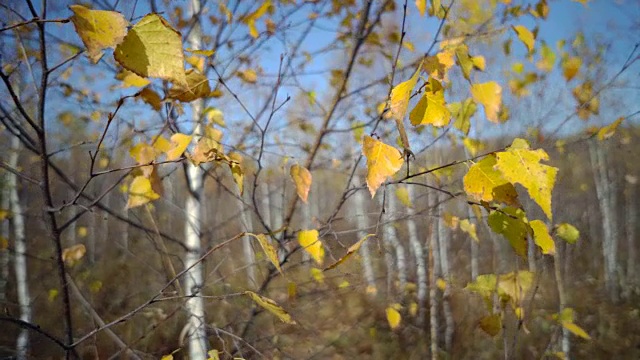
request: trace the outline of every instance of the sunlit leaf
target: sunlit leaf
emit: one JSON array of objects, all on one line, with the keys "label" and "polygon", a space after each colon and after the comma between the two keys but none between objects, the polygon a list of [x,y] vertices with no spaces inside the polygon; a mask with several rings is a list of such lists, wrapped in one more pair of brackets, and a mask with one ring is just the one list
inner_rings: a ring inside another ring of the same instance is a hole
[{"label": "sunlit leaf", "polygon": [[374,196],[376,191],[385,180],[400,170],[404,162],[403,157],[399,150],[380,141],[376,140],[369,136],[365,136],[363,144],[363,154],[367,159],[367,184],[372,197]]},{"label": "sunlit leaf", "polygon": [[416,71],[410,79],[395,86],[392,90],[389,103],[391,117],[399,121],[403,120],[406,113],[410,98],[411,93],[417,82],[423,65],[421,63]]},{"label": "sunlit leaf", "polygon": [[223,112],[219,109],[212,107],[207,107],[203,112],[209,123],[218,125],[222,127],[226,127],[226,125]]},{"label": "sunlit leaf", "polygon": [[399,327],[402,318],[400,312],[391,306],[386,308],[386,314],[387,320],[391,329],[393,330]]},{"label": "sunlit leaf", "polygon": [[540,248],[543,254],[548,254],[552,255],[555,254],[555,243],[550,235],[547,227],[545,223],[540,220],[534,220],[529,223],[533,231],[533,235],[535,244]]},{"label": "sunlit leaf", "polygon": [[127,209],[133,208],[139,206],[149,203],[149,202],[157,199],[161,196],[153,191],[151,181],[147,177],[143,176],[136,176],[132,182],[129,187],[129,195],[127,205]]},{"label": "sunlit leaf", "polygon": [[81,5],[71,5],[70,8],[74,14],[70,19],[74,25],[76,31],[87,48],[87,52],[89,57],[93,63],[97,63],[103,55],[102,49],[113,48],[122,42],[127,32],[127,27],[128,23],[122,14],[113,11],[91,10]]},{"label": "sunlit leaf", "polygon": [[208,354],[207,360],[220,360],[220,358],[219,351],[215,349],[207,351],[207,356]]},{"label": "sunlit leaf", "polygon": [[204,129],[204,133],[195,146],[192,153],[189,157],[196,167],[203,163],[215,161],[224,156],[222,146],[220,143],[222,136],[222,131],[211,126],[206,126]]},{"label": "sunlit leaf", "polygon": [[471,90],[472,96],[475,102],[483,105],[487,119],[495,123],[499,122],[498,114],[499,114],[502,104],[502,87],[493,81],[491,82],[481,83],[472,85]]},{"label": "sunlit leaf", "polygon": [[579,326],[572,322],[562,322],[561,325],[566,329],[575,335],[587,340],[591,340],[591,338],[586,331]]},{"label": "sunlit leaf", "polygon": [[238,71],[237,74],[240,79],[247,83],[253,84],[257,82],[257,74],[255,70],[251,69],[249,69],[242,71]]},{"label": "sunlit leaf", "polygon": [[468,219],[464,219],[460,221],[460,229],[469,235],[475,242],[479,242],[479,239],[477,235],[476,226],[473,222],[472,224]]},{"label": "sunlit leaf", "polygon": [[462,102],[451,103],[447,104],[447,108],[448,108],[452,116],[455,120],[453,126],[457,129],[461,131],[465,136],[469,134],[470,126],[471,125],[470,120],[477,110],[477,106],[475,102],[471,98],[467,98]]},{"label": "sunlit leaf", "polygon": [[251,291],[245,291],[244,294],[248,296],[258,305],[271,313],[277,317],[283,322],[289,324],[296,324],[296,323],[287,312],[274,301],[270,299],[257,294]]},{"label": "sunlit leaf", "polygon": [[144,87],[150,84],[150,80],[140,76],[126,69],[122,69],[118,74],[117,73],[115,78],[122,81],[122,87],[126,88],[131,87]]},{"label": "sunlit leaf", "polygon": [[256,21],[266,14],[267,11],[271,5],[271,0],[265,0],[257,10],[250,14],[245,17],[244,22],[248,25],[250,34],[253,38],[257,38],[259,35],[258,31],[256,27]]},{"label": "sunlit leaf", "polygon": [[193,136],[179,133],[171,135],[171,149],[167,153],[167,161],[171,161],[179,159],[182,155],[190,143]]},{"label": "sunlit leaf", "polygon": [[518,203],[516,190],[512,183],[505,179],[501,172],[495,169],[497,162],[496,155],[490,154],[480,161],[472,165],[463,179],[464,188],[466,193],[477,201],[483,201],[488,202],[495,201],[510,205],[515,205]]},{"label": "sunlit leaf", "polygon": [[86,253],[86,249],[85,245],[81,244],[77,244],[68,248],[63,249],[62,256],[62,260],[70,267],[76,264]]},{"label": "sunlit leaf", "polygon": [[497,163],[495,167],[500,171],[506,180],[514,184],[518,183],[525,187],[531,197],[542,209],[550,220],[552,219],[551,198],[552,190],[555,184],[556,174],[559,169],[540,163],[549,159],[548,155],[543,149],[531,150],[526,140],[516,138],[510,147],[505,151],[497,153]]},{"label": "sunlit leaf", "polygon": [[557,236],[563,240],[570,244],[575,244],[580,236],[580,232],[573,225],[566,223],[562,223],[557,226],[556,231]]},{"label": "sunlit leaf", "polygon": [[563,74],[567,82],[573,79],[577,74],[582,64],[582,61],[580,57],[571,57],[563,60],[562,63]]},{"label": "sunlit leaf", "polygon": [[625,119],[624,117],[619,117],[619,118],[610,124],[599,129],[597,133],[597,136],[598,140],[602,141],[609,138],[614,135],[618,127]]},{"label": "sunlit leaf", "polygon": [[426,0],[415,0],[415,4],[421,16],[424,16],[426,12],[427,7]]},{"label": "sunlit leaf", "polygon": [[184,102],[190,102],[197,99],[207,97],[211,91],[208,80],[203,74],[194,69],[190,69],[186,71],[186,79],[187,85],[185,86],[176,84],[168,91],[168,98],[175,99]]},{"label": "sunlit leaf", "polygon": [[370,237],[375,236],[375,234],[368,234],[357,242],[348,248],[347,253],[342,257],[334,263],[325,268],[323,271],[327,271],[332,269],[343,263],[354,253],[358,251],[363,243]]},{"label": "sunlit leaf", "polygon": [[312,183],[312,176],[308,169],[296,164],[290,168],[290,175],[294,182],[298,196],[303,202],[307,203],[308,196]]},{"label": "sunlit leaf", "polygon": [[520,40],[524,43],[530,53],[533,51],[535,43],[535,34],[525,27],[526,26],[520,25],[515,25],[517,26],[512,26],[512,28],[515,32]]},{"label": "sunlit leaf", "polygon": [[319,234],[317,230],[313,229],[314,230],[302,230],[298,232],[298,241],[301,247],[315,260],[317,264],[322,265],[324,259],[325,251],[322,243],[319,238]]},{"label": "sunlit leaf", "polygon": [[438,127],[442,127],[448,125],[451,118],[451,114],[445,103],[444,90],[440,83],[434,79],[430,79],[430,84],[426,87],[422,97],[414,108],[410,113],[410,120],[412,125],[416,126],[429,124]]},{"label": "sunlit leaf", "polygon": [[123,67],[143,77],[161,78],[186,87],[187,83],[185,72],[183,48],[181,34],[176,30],[163,18],[157,14],[149,14],[144,17],[135,25],[129,31],[122,42],[117,46],[114,52],[115,60]]},{"label": "sunlit leaf", "polygon": [[270,243],[265,234],[256,234],[248,233],[246,234],[253,237],[258,241],[264,252],[267,257],[278,271],[283,275],[284,274],[280,266],[278,255],[276,248]]}]

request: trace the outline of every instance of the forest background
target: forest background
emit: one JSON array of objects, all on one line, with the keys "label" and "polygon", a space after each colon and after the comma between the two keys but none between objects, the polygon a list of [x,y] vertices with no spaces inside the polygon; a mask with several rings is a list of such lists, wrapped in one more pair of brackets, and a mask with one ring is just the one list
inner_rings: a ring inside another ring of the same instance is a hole
[{"label": "forest background", "polygon": [[639,358],[640,352],[638,250],[638,132],[640,6],[634,1],[469,1],[309,1],[29,1],[0,1],[1,34],[0,233],[0,355],[20,358],[329,358]]}]

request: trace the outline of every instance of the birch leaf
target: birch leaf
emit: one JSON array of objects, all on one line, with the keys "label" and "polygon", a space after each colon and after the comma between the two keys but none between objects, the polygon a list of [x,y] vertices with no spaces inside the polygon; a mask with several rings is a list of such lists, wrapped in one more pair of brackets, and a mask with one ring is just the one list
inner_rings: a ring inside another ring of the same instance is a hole
[{"label": "birch leaf", "polygon": [[151,181],[147,177],[143,176],[136,176],[133,180],[129,187],[129,195],[127,205],[127,209],[129,209],[143,205],[148,203],[151,201],[158,199],[160,195],[153,191]]},{"label": "birch leaf", "polygon": [[402,186],[404,187],[398,187],[395,192],[395,194],[398,200],[405,206],[409,208],[413,207],[412,206],[411,200],[409,195],[409,191],[406,187]]},{"label": "birch leaf", "polygon": [[313,229],[314,230],[303,230],[299,231],[298,236],[298,241],[301,247],[315,260],[317,264],[322,265],[325,253],[322,243],[318,237],[319,235],[317,230]]},{"label": "birch leaf", "polygon": [[258,305],[266,310],[270,312],[277,317],[283,322],[289,324],[296,324],[296,323],[287,312],[274,301],[266,297],[259,295],[254,292],[250,291],[245,291],[244,294],[248,296]]},{"label": "birch leaf", "polygon": [[290,175],[296,187],[297,194],[303,202],[307,203],[308,197],[312,182],[312,176],[308,169],[296,164],[290,168]]},{"label": "birch leaf", "polygon": [[264,234],[258,234],[246,233],[253,237],[258,241],[264,252],[267,257],[279,272],[284,276],[284,274],[281,268],[276,248],[270,244],[267,238]]},{"label": "birch leaf", "polygon": [[459,102],[447,104],[447,106],[453,118],[455,119],[453,125],[455,128],[459,130],[466,136],[469,134],[470,126],[471,125],[470,120],[477,110],[477,106],[475,102],[471,98],[467,98],[464,102]]},{"label": "birch leaf", "polygon": [[461,230],[466,233],[477,243],[479,243],[479,239],[477,235],[476,226],[473,222],[472,224],[468,219],[464,219],[462,220],[461,220],[459,225]]},{"label": "birch leaf", "polygon": [[571,80],[577,75],[582,64],[582,61],[580,57],[570,57],[572,58],[567,58],[562,61],[562,66],[563,74],[567,82]]},{"label": "birch leaf", "polygon": [[237,72],[238,77],[243,81],[250,84],[253,84],[257,82],[257,74],[255,70],[251,69],[247,69],[247,70]]},{"label": "birch leaf", "polygon": [[557,226],[556,231],[557,236],[563,240],[570,244],[575,244],[579,238],[580,234],[577,228],[570,224],[566,223],[562,223]]},{"label": "birch leaf", "polygon": [[149,80],[138,75],[126,69],[123,69],[114,77],[122,82],[122,88],[135,87],[144,87],[151,83]]},{"label": "birch leaf", "polygon": [[497,153],[497,163],[495,167],[500,171],[506,180],[514,184],[519,183],[527,189],[530,196],[542,209],[550,220],[552,219],[551,198],[551,193],[555,183],[556,176],[558,169],[541,163],[542,160],[549,160],[548,154],[543,149],[531,150],[526,140],[516,138],[510,147],[506,151]]},{"label": "birch leaf", "polygon": [[404,162],[403,157],[399,150],[380,141],[376,140],[369,136],[365,136],[363,144],[363,154],[367,159],[367,174],[366,181],[372,197],[374,197],[376,191],[385,180],[400,170]]},{"label": "birch leaf", "polygon": [[145,87],[145,88],[141,90],[139,95],[145,103],[149,104],[153,109],[157,111],[161,110],[162,102],[162,100],[160,96],[154,91],[149,88],[151,87]]},{"label": "birch leaf", "polygon": [[222,111],[216,108],[212,107],[207,107],[203,112],[210,124],[216,124],[224,128],[226,125],[224,118],[224,115]]},{"label": "birch leaf", "polygon": [[415,4],[420,14],[420,16],[424,16],[426,12],[427,7],[426,0],[415,0]]},{"label": "birch leaf", "polygon": [[478,326],[486,333],[491,336],[495,336],[499,334],[502,328],[502,316],[499,314],[494,314],[483,317],[479,322]]},{"label": "birch leaf", "polygon": [[[148,144],[144,143],[139,143],[132,147],[129,152],[131,157],[136,161],[137,165],[146,165],[156,160],[157,154],[156,149]],[[153,165],[148,165],[146,166],[140,166],[140,169],[145,177],[149,177],[153,170]]]},{"label": "birch leaf", "polygon": [[271,5],[271,1],[267,0],[255,11],[247,16],[243,21],[248,25],[250,34],[255,40],[259,35],[258,31],[256,27],[256,21],[266,14],[267,11]]},{"label": "birch leaf", "polygon": [[406,113],[410,98],[411,93],[417,82],[423,65],[421,63],[416,71],[410,79],[397,85],[392,90],[389,105],[391,117],[399,121],[403,120]]},{"label": "birch leaf", "polygon": [[390,328],[393,330],[399,327],[402,318],[401,315],[398,310],[391,306],[390,306],[386,308],[386,315]]},{"label": "birch leaf", "polygon": [[117,46],[114,52],[114,58],[123,67],[143,77],[161,78],[186,87],[187,83],[184,66],[184,58],[181,34],[176,30],[163,18],[157,14],[149,14],[144,17],[135,25],[129,31],[122,42]]},{"label": "birch leaf", "polygon": [[347,253],[342,257],[334,263],[325,268],[323,271],[327,271],[332,269],[343,263],[356,252],[360,249],[361,245],[370,237],[375,236],[375,234],[368,234],[357,242],[348,248]]},{"label": "birch leaf", "polygon": [[575,335],[587,340],[591,340],[591,338],[586,331],[576,324],[572,322],[568,322],[564,321],[561,324],[563,327]]},{"label": "birch leaf", "polygon": [[522,210],[511,207],[506,207],[499,211],[491,211],[488,218],[488,223],[490,227],[495,233],[503,235],[509,242],[517,254],[523,257],[526,257],[527,245],[527,240],[528,228],[524,218],[525,214]]},{"label": "birch leaf", "polygon": [[530,53],[533,51],[535,43],[535,36],[533,32],[532,32],[524,26],[522,25],[515,25],[517,26],[512,26],[512,28],[517,35],[520,40],[524,43]]},{"label": "birch leaf", "polygon": [[223,155],[223,150],[220,141],[222,137],[222,133],[221,131],[210,126],[204,127],[204,135],[199,139],[190,156],[190,160],[197,166],[202,163],[210,162],[219,159],[219,157]]},{"label": "birch leaf", "polygon": [[499,123],[499,117],[498,117],[502,103],[502,87],[493,81],[491,82],[481,83],[472,85],[471,90],[472,96],[475,102],[480,103],[484,107],[486,116],[488,120],[495,123]]},{"label": "birch leaf", "polygon": [[463,182],[465,192],[475,200],[488,202],[495,201],[510,205],[515,205],[518,203],[516,190],[512,183],[506,180],[500,172],[495,169],[496,161],[495,155],[491,154],[486,157],[472,166],[464,177]]},{"label": "birch leaf", "polygon": [[179,133],[171,135],[171,149],[167,153],[167,161],[173,161],[179,159],[182,155],[190,143],[193,136]]},{"label": "birch leaf", "polygon": [[597,136],[598,140],[602,141],[607,139],[614,135],[618,127],[622,122],[625,118],[624,117],[620,117],[612,123],[599,129],[597,133]]},{"label": "birch leaf", "polygon": [[445,103],[444,90],[440,84],[434,79],[430,80],[432,90],[426,89],[418,103],[410,113],[410,120],[412,125],[416,126],[429,124],[438,127],[442,127],[448,125],[451,118],[451,114]]},{"label": "birch leaf", "polygon": [[83,43],[87,48],[87,52],[89,57],[94,64],[98,62],[103,55],[103,49],[116,47],[122,41],[127,32],[127,27],[128,23],[123,15],[117,12],[112,11],[94,10],[89,9],[81,5],[71,5],[70,8],[74,14],[70,19],[74,26]]},{"label": "birch leaf", "polygon": [[62,256],[62,260],[70,267],[74,265],[84,256],[86,252],[86,248],[84,244],[79,244],[63,249]]},{"label": "birch leaf", "polygon": [[208,97],[211,92],[208,80],[203,74],[194,69],[190,69],[185,72],[187,85],[186,86],[180,85],[176,85],[169,89],[168,98],[175,99],[184,102],[190,102],[200,98]]},{"label": "birch leaf", "polygon": [[555,254],[555,244],[552,238],[549,234],[548,228],[545,223],[540,220],[534,220],[529,223],[533,231],[534,239],[535,244],[540,248],[543,254],[547,254],[551,255]]}]

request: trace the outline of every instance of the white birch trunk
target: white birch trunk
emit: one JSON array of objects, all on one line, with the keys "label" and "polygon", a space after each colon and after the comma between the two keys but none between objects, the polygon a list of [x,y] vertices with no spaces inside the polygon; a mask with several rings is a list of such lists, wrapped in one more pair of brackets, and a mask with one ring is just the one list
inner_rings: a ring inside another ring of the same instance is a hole
[{"label": "white birch trunk", "polygon": [[[245,264],[247,275],[247,279],[251,287],[257,286],[255,271],[255,255],[252,246],[251,237],[247,235],[242,239],[243,253],[245,260]],[[239,200],[241,215],[240,213],[240,218],[243,229],[246,232],[253,232],[249,209],[245,207],[243,203]],[[250,200],[248,191],[245,191],[243,197],[244,201],[248,203]]]},{"label": "white birch trunk", "polygon": [[[372,264],[372,259],[370,253],[370,246],[368,241],[365,241],[361,246],[359,250],[361,257],[366,283],[367,281],[367,293],[374,296],[377,292],[374,270]],[[355,195],[355,205],[356,221],[358,230],[358,240],[364,238],[368,233],[366,229],[369,227],[368,211],[365,205],[365,191],[357,191]],[[358,187],[361,183],[361,179],[357,176],[353,176],[353,183]]]},{"label": "white birch trunk", "polygon": [[[6,289],[8,281],[9,271],[9,252],[6,246],[0,246],[0,304],[5,304],[7,300],[7,296]],[[0,210],[8,211],[10,207],[10,189],[8,188],[9,176],[10,172],[6,171],[4,176],[1,178],[2,182],[0,182]],[[6,218],[5,220],[0,220],[0,241],[9,241],[10,234],[9,222]]]},{"label": "white birch trunk", "polygon": [[604,274],[605,286],[612,301],[616,302],[618,299],[618,288],[616,272],[617,262],[617,244],[613,220],[615,205],[613,198],[615,196],[612,187],[611,179],[608,178],[607,174],[605,157],[602,148],[602,144],[599,145],[592,141],[589,144],[589,148],[596,189],[596,193],[602,218],[603,235],[602,242],[602,247],[604,262]]},{"label": "white birch trunk", "polygon": [[[564,285],[564,280],[562,276],[561,266],[562,262],[562,249],[565,248],[564,244],[557,243],[556,252],[554,256],[554,270],[556,281],[559,299],[559,312],[561,312],[566,308],[567,304],[566,295],[566,291]],[[562,327],[561,345],[561,349],[564,354],[564,359],[570,360],[570,332],[566,328]]]},{"label": "white birch trunk", "polygon": [[443,219],[443,208],[442,201],[444,197],[442,193],[439,193],[438,199],[440,203],[439,207],[438,232],[438,244],[442,277],[445,280],[446,284],[443,294],[443,309],[445,320],[445,350],[450,353],[452,346],[454,327],[454,321],[449,298],[451,285],[450,284],[451,279],[450,275],[449,256],[449,249],[450,235]]},{"label": "white birch trunk", "polygon": [[271,227],[271,206],[269,186],[267,181],[263,181],[260,185],[262,195],[260,204],[261,208],[260,211],[263,219],[267,226]]},{"label": "white birch trunk", "polygon": [[[415,212],[413,208],[409,208],[408,212],[410,216],[407,222],[407,227],[410,244],[414,255],[416,266],[417,288],[417,297],[418,311],[417,326],[422,327],[424,323],[426,314],[426,307],[425,307],[427,295],[428,287],[427,271],[423,249],[423,245],[418,234],[417,226],[415,218]],[[414,186],[408,186],[409,197],[412,201],[416,198],[415,193]]]},{"label": "white birch trunk", "polygon": [[[203,193],[203,170],[189,162],[187,166],[187,179],[189,191],[187,195],[185,209],[186,213],[185,236],[185,244],[188,249],[185,256],[185,267],[190,269],[185,275],[184,285],[185,295],[194,297],[189,298],[186,303],[189,318],[188,323],[189,328],[188,337],[189,360],[207,359],[207,343],[205,323],[204,305],[203,300],[199,295],[203,285],[203,263],[196,263],[202,254],[201,237],[201,230],[203,207],[201,201]],[[192,114],[195,122],[194,137],[199,138],[202,133],[200,117],[203,109],[203,103],[200,99],[192,102]],[[196,22],[188,38],[189,45],[193,49],[201,49],[201,35],[199,21]],[[190,15],[195,19],[200,11],[200,0],[190,0]]]},{"label": "white birch trunk", "polygon": [[[438,310],[439,305],[438,301],[437,292],[438,289],[436,283],[438,278],[439,258],[437,234],[436,226],[430,225],[429,244],[429,287],[430,339],[431,345],[430,347],[432,360],[438,360],[439,348],[438,344],[439,340],[439,335],[438,331],[439,327]],[[433,218],[438,221],[437,215]]]},{"label": "white birch trunk", "polygon": [[[399,283],[399,289],[401,294],[404,295],[406,290],[407,280],[407,271],[406,256],[404,248],[398,238],[395,226],[395,221],[393,221],[397,213],[396,199],[395,195],[389,192],[387,196],[388,200],[388,205],[386,209],[386,213],[383,218],[387,223],[384,227],[384,240],[394,249],[395,255],[395,264],[398,272],[397,276]],[[393,257],[391,257],[392,261],[393,263]]]},{"label": "white birch trunk", "polygon": [[[11,222],[14,234],[15,250],[14,268],[16,279],[16,289],[20,313],[20,320],[30,323],[31,319],[30,295],[27,274],[27,261],[26,257],[27,247],[25,235],[24,217],[19,200],[17,184],[17,176],[12,173],[8,173],[8,186],[10,197]],[[17,358],[19,360],[27,359],[29,344],[29,334],[28,329],[22,328],[18,336],[16,344]],[[15,169],[18,163],[18,155],[20,148],[20,141],[18,137],[13,137],[11,144],[11,153],[9,157],[9,166]]]},{"label": "white birch trunk", "polygon": [[627,274],[627,288],[633,288],[638,284],[637,267],[636,231],[637,211],[637,206],[638,202],[637,195],[637,179],[633,177],[628,177],[626,183],[627,190],[625,198],[626,200],[625,210],[626,216],[625,222],[627,246],[627,266],[626,270]]},{"label": "white birch trunk", "polygon": [[[470,239],[470,254],[471,260],[470,258],[471,266],[471,281],[475,281],[479,274],[479,266],[478,262],[479,248],[479,244],[474,239]],[[469,221],[471,222],[474,217],[474,214],[470,205],[467,208]],[[482,221],[482,219],[476,219],[475,223],[479,225]]]}]

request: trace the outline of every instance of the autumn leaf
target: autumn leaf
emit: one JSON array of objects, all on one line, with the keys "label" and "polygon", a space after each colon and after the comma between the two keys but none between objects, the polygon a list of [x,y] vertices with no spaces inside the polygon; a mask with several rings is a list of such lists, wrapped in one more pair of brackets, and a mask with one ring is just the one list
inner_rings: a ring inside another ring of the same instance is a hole
[{"label": "autumn leaf", "polygon": [[597,133],[597,136],[598,140],[602,141],[609,138],[614,135],[618,127],[625,119],[624,117],[619,117],[619,118],[610,124],[599,129]]},{"label": "autumn leaf", "polygon": [[158,199],[160,195],[153,191],[151,181],[147,177],[143,176],[136,176],[133,180],[129,187],[129,195],[127,205],[127,209],[129,209],[143,205],[148,203],[151,201]]},{"label": "autumn leaf", "polygon": [[541,163],[541,161],[549,159],[548,155],[543,149],[531,150],[526,140],[516,138],[510,147],[505,151],[497,153],[497,162],[495,168],[499,170],[506,180],[514,184],[518,183],[525,187],[531,197],[542,209],[550,220],[552,218],[551,199],[551,195],[555,182],[556,176],[558,169]]},{"label": "autumn leaf", "polygon": [[315,260],[317,264],[322,265],[324,257],[325,252],[322,243],[318,237],[319,235],[317,230],[313,229],[314,230],[302,230],[298,232],[298,241],[301,247]]},{"label": "autumn leaf", "polygon": [[365,136],[363,143],[363,154],[367,159],[367,174],[366,181],[372,197],[374,197],[376,191],[387,178],[393,175],[400,170],[404,162],[402,154],[394,147],[387,145],[380,141],[376,140],[369,136]]},{"label": "autumn leaf", "polygon": [[593,83],[590,81],[585,81],[585,82],[575,87],[572,92],[574,97],[578,103],[576,111],[578,115],[581,119],[586,120],[592,115],[599,115],[599,100],[596,94],[593,90]]},{"label": "autumn leaf", "polygon": [[150,84],[150,80],[140,76],[126,69],[123,69],[114,77],[122,82],[122,87],[126,88],[131,87],[144,87]]},{"label": "autumn leaf", "polygon": [[222,136],[222,131],[219,130],[210,126],[206,126],[204,129],[204,134],[198,141],[189,157],[195,166],[199,166],[200,164],[217,160],[224,155],[222,146],[220,143]]},{"label": "autumn leaf", "polygon": [[274,301],[270,299],[257,294],[251,291],[245,291],[244,294],[248,296],[258,305],[271,313],[277,317],[283,322],[289,324],[297,324],[288,313]]},{"label": "autumn leaf", "polygon": [[375,234],[368,234],[357,242],[348,248],[346,254],[334,263],[326,267],[323,271],[327,271],[332,269],[343,263],[356,252],[357,252],[365,241],[369,238],[373,236],[375,236]]},{"label": "autumn leaf", "polygon": [[84,244],[79,244],[63,249],[62,256],[62,260],[70,267],[74,265],[84,256],[86,252],[86,248]]},{"label": "autumn leaf", "polygon": [[461,230],[466,233],[477,243],[479,243],[479,239],[477,235],[476,226],[473,222],[472,224],[468,219],[464,219],[462,220],[461,220],[459,225]]},{"label": "autumn leaf", "polygon": [[290,175],[293,180],[296,187],[297,194],[303,202],[307,203],[308,195],[311,187],[312,181],[312,176],[310,172],[305,168],[301,166],[296,164],[290,168]]},{"label": "autumn leaf", "polygon": [[257,74],[255,70],[251,69],[247,69],[247,70],[237,72],[238,77],[243,81],[250,84],[253,84],[257,82]]},{"label": "autumn leaf", "polygon": [[499,334],[502,328],[502,316],[499,314],[491,314],[493,315],[488,315],[484,317],[479,320],[478,325],[484,332],[491,336],[495,336]]},{"label": "autumn leaf", "polygon": [[165,79],[186,88],[188,85],[185,73],[183,48],[181,34],[176,30],[163,18],[157,14],[149,14],[144,17],[135,25],[129,31],[122,42],[117,46],[114,52],[114,58],[120,65],[142,77],[149,77]]},{"label": "autumn leaf", "polygon": [[525,45],[530,53],[533,51],[535,43],[535,34],[525,27],[526,26],[520,25],[515,25],[517,26],[512,26],[512,28],[518,37]]},{"label": "autumn leaf", "polygon": [[410,120],[412,125],[416,126],[429,124],[438,127],[442,127],[448,125],[451,118],[451,114],[445,103],[444,94],[444,90],[441,84],[436,79],[431,79],[429,85],[425,90],[423,95],[415,107],[410,113]]},{"label": "autumn leaf", "polygon": [[577,74],[582,64],[582,61],[580,57],[571,57],[563,60],[562,63],[563,74],[567,82],[573,79]]},{"label": "autumn leaf", "polygon": [[426,12],[427,7],[426,0],[415,0],[415,4],[420,14],[420,16],[424,16]]},{"label": "autumn leaf", "polygon": [[518,204],[517,193],[515,188],[512,183],[505,179],[501,172],[494,168],[497,163],[496,156],[492,154],[471,166],[463,179],[464,191],[475,200],[488,202],[495,201],[510,205],[514,205]]},{"label": "autumn leaf", "polygon": [[187,86],[179,85],[177,84],[170,89],[169,88],[168,97],[174,99],[184,102],[190,102],[200,98],[208,97],[211,91],[208,80],[205,76],[195,69],[190,69],[186,71],[186,78]]},{"label": "autumn leaf", "polygon": [[507,207],[500,210],[492,210],[489,215],[488,219],[488,223],[490,227],[495,233],[503,235],[509,242],[517,254],[523,257],[526,257],[527,251],[527,241],[528,227],[525,221],[525,215],[522,210],[511,207]]},{"label": "autumn leaf", "polygon": [[533,235],[535,244],[540,248],[543,254],[547,254],[551,255],[555,254],[555,244],[552,238],[549,234],[548,228],[545,223],[540,220],[532,220],[529,224],[533,231]]},{"label": "autumn leaf", "polygon": [[149,177],[153,170],[153,165],[147,165],[155,161],[158,154],[155,148],[148,144],[141,142],[132,147],[129,152],[131,157],[136,161],[137,165],[144,165],[146,166],[140,166],[140,170],[145,177]]},{"label": "autumn leaf", "polygon": [[417,82],[423,65],[421,63],[416,71],[410,79],[395,86],[392,90],[389,103],[389,106],[391,117],[399,121],[403,121],[406,113],[410,98],[411,93]]},{"label": "autumn leaf", "polygon": [[450,103],[446,105],[453,118],[455,119],[453,125],[455,128],[459,130],[466,136],[469,134],[470,126],[471,125],[470,120],[477,110],[477,106],[475,102],[471,98],[467,98],[462,102]]},{"label": "autumn leaf", "polygon": [[82,41],[87,48],[87,52],[89,57],[94,64],[98,62],[103,55],[102,49],[113,48],[122,42],[127,32],[127,27],[128,23],[123,15],[117,12],[100,10],[92,10],[80,5],[71,5],[70,8],[74,14],[70,19]]},{"label": "autumn leaf", "polygon": [[575,244],[580,236],[580,232],[573,225],[566,223],[560,223],[556,228],[556,233],[558,237],[570,244]]},{"label": "autumn leaf", "polygon": [[474,84],[471,88],[472,96],[475,102],[479,103],[484,106],[486,116],[488,120],[495,123],[499,123],[499,114],[502,103],[502,87],[495,82],[488,82],[486,83]]},{"label": "autumn leaf", "polygon": [[271,0],[265,0],[262,4],[257,10],[250,14],[245,17],[244,22],[248,25],[250,34],[255,40],[259,35],[258,31],[256,27],[256,21],[266,14],[267,11],[271,5]]},{"label": "autumn leaf", "polygon": [[179,159],[182,155],[190,143],[193,136],[180,133],[176,133],[171,136],[171,147],[169,151],[167,151],[167,161],[173,161]]},{"label": "autumn leaf", "polygon": [[152,90],[148,87],[145,87],[145,88],[141,90],[139,94],[140,98],[142,98],[144,102],[150,105],[153,109],[157,111],[161,110],[162,103],[162,99],[161,98],[156,92]]},{"label": "autumn leaf", "polygon": [[395,192],[395,194],[398,200],[405,206],[411,209],[412,205],[408,188],[404,186],[402,187],[398,187]]},{"label": "autumn leaf", "polygon": [[277,251],[275,247],[271,245],[267,238],[265,234],[256,234],[248,233],[246,234],[253,237],[258,241],[264,252],[267,257],[279,272],[283,275],[284,274],[280,266],[280,264]]},{"label": "autumn leaf", "polygon": [[207,107],[203,112],[209,123],[209,124],[213,125],[214,124],[218,125],[222,127],[226,127],[226,125],[223,112],[219,109],[212,107]]},{"label": "autumn leaf", "polygon": [[393,330],[399,327],[402,318],[400,313],[399,312],[394,306],[390,306],[385,309],[387,319],[390,327]]}]

